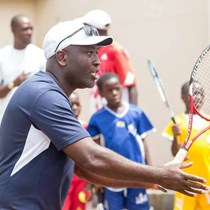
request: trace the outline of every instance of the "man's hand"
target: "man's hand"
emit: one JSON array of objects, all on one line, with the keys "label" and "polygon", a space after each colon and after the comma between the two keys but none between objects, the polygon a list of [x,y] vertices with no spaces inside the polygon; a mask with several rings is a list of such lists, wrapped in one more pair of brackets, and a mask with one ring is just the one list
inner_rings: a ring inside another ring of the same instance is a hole
[{"label": "man's hand", "polygon": [[25,73],[27,74],[23,73],[17,77],[14,81],[14,85],[17,86],[18,86],[28,78],[29,74],[30,73]]},{"label": "man's hand", "polygon": [[192,162],[188,163],[174,164],[171,162],[170,162],[163,166],[165,174],[164,176],[165,178],[160,180],[162,186],[168,189],[174,190],[189,196],[194,196],[196,193],[201,194],[207,191],[208,190],[207,186],[206,186],[200,183],[205,183],[206,181],[205,179],[197,176],[185,173],[181,170],[181,169],[189,167],[192,165]]}]

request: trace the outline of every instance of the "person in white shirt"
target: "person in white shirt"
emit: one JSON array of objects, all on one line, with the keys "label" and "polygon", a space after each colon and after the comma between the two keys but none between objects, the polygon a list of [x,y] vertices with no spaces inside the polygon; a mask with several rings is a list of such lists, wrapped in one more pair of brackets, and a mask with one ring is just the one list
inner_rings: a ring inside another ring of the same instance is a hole
[{"label": "person in white shirt", "polygon": [[31,75],[41,70],[44,70],[46,61],[43,50],[31,43],[32,36],[33,32],[33,27],[32,23],[30,19],[24,15],[17,15],[12,18],[11,23],[11,29],[14,36],[14,43],[10,45],[6,45],[6,46],[0,49],[0,121],[1,121],[3,114],[10,99],[17,87]]}]

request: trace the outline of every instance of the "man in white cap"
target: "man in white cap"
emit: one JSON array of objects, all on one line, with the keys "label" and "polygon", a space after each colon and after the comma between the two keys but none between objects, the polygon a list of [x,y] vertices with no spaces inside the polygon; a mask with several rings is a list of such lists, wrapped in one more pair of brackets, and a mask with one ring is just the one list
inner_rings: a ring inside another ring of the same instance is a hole
[{"label": "man in white cap", "polygon": [[[123,100],[127,101],[133,104],[137,104],[137,96],[138,96],[136,84],[136,80],[133,69],[131,65],[129,57],[124,47],[115,41],[112,44],[101,48],[99,51],[99,58],[101,63],[98,74],[99,76],[107,72],[111,72],[118,75],[124,88],[123,89]],[[108,13],[103,10],[91,10],[83,16],[80,20],[85,24],[91,25],[96,28],[101,36],[107,36],[112,20]],[[102,107],[103,103],[104,103],[99,94],[96,85],[91,91],[91,112],[95,111]]]},{"label": "man in white cap", "polygon": [[138,187],[147,185],[151,186],[156,183],[166,188],[178,191],[187,195],[192,196],[196,193],[202,193],[208,188],[201,183],[206,181],[202,178],[184,173],[179,169],[191,165],[186,163],[157,167],[152,167],[139,164],[131,161],[107,149],[96,144],[90,137],[88,133],[74,116],[68,97],[76,88],[89,88],[93,87],[98,69],[100,64],[97,53],[100,46],[111,44],[112,37],[97,36],[97,30],[89,26],[85,26],[77,21],[66,21],[58,24],[51,28],[46,35],[44,41],[43,46],[47,60],[46,68],[46,72],[40,72],[32,76],[19,86],[10,101],[6,109],[2,122],[0,134],[0,209],[9,210],[13,209],[18,210],[59,210],[61,209],[70,184],[73,170],[75,164],[75,173],[93,183],[113,187]]}]

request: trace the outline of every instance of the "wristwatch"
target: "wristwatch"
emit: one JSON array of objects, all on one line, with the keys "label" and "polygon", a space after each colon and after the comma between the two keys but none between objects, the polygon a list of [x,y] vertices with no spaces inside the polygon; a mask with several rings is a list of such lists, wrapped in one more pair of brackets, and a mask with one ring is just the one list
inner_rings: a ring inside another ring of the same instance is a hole
[{"label": "wristwatch", "polygon": [[9,82],[7,86],[9,90],[12,90],[15,86],[14,82],[10,82],[10,84]]}]

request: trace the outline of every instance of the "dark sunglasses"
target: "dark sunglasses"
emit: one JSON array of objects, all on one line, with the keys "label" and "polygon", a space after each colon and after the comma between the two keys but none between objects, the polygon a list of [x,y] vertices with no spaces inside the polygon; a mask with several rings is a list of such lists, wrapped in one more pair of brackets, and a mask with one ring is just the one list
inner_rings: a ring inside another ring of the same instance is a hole
[{"label": "dark sunglasses", "polygon": [[82,28],[80,28],[73,33],[68,36],[60,41],[55,49],[54,53],[56,53],[56,52],[58,49],[61,43],[67,39],[70,38],[79,32],[79,31],[84,30],[85,34],[88,36],[99,36],[99,34],[96,28],[93,27],[88,25],[83,26]]}]

